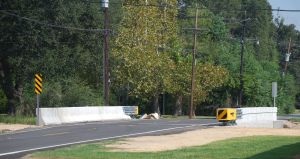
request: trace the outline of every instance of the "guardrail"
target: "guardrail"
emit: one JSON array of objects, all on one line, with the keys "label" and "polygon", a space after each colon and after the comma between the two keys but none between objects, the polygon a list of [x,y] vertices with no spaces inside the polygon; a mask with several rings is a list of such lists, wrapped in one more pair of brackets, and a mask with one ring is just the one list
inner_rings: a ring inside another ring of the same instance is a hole
[{"label": "guardrail", "polygon": [[247,108],[237,108],[237,118],[236,122],[238,126],[245,127],[267,127],[271,128],[274,127],[274,121],[277,121],[277,108],[275,107],[249,107]]},{"label": "guardrail", "polygon": [[38,125],[45,125],[62,124],[67,123],[88,122],[94,121],[113,120],[128,120],[132,118],[128,115],[132,115],[138,113],[138,108],[135,106],[132,107],[128,106],[88,106],[84,107],[70,107],[48,108],[40,108],[40,113],[39,111],[40,117],[40,121],[38,121]]}]

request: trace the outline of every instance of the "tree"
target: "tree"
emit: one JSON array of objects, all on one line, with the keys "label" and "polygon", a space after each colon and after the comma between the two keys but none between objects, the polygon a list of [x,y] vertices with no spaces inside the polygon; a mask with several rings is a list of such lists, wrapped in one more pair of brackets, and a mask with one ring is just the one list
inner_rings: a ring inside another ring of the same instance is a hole
[{"label": "tree", "polygon": [[[102,17],[97,4],[80,1],[66,1],[58,0],[54,1],[50,4],[46,1],[20,1],[16,2],[12,1],[1,3],[1,13],[0,13],[2,24],[0,28],[4,36],[1,36],[0,73],[1,86],[7,98],[8,102],[9,112],[13,114],[17,112],[22,113],[28,109],[26,105],[30,105],[30,110],[34,110],[35,102],[29,99],[34,99],[33,86],[33,75],[36,73],[42,73],[45,83],[59,83],[64,90],[72,86],[64,82],[73,79],[80,79],[76,84],[79,88],[82,83],[87,83],[88,87],[96,91],[91,91],[101,98],[100,91],[102,87],[101,76],[101,59],[102,52],[101,35],[101,31],[92,31],[90,30],[102,28]],[[53,106],[50,102],[43,106]],[[116,22],[115,17],[111,21]],[[84,90],[85,84],[82,90]]]},{"label": "tree", "polygon": [[[121,24],[121,28],[119,30],[119,34],[115,41],[115,47],[112,52],[113,56],[116,61],[112,75],[114,87],[118,88],[127,87],[130,95],[149,100],[149,99],[153,98],[153,112],[159,112],[158,100],[159,96],[166,88],[166,86],[169,81],[169,71],[172,66],[172,62],[164,50],[166,48],[166,44],[170,37],[176,30],[174,21],[177,14],[177,10],[173,9],[177,4],[175,0],[171,1],[165,1],[162,3],[159,1],[155,1],[150,4],[146,1],[141,0],[139,1],[128,1],[124,6],[124,17]],[[167,5],[172,7],[171,8],[163,7]]]}]

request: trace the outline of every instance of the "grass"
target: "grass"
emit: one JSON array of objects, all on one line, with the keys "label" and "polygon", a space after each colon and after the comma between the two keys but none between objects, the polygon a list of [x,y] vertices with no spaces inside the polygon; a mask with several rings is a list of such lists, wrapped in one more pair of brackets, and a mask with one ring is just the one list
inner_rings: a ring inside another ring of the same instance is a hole
[{"label": "grass", "polygon": [[139,153],[141,152],[132,153],[134,152],[109,152],[105,146],[106,142],[91,144],[72,146],[68,148],[64,148],[53,150],[48,151],[38,152],[32,155],[34,157],[49,159],[57,159],[55,158],[64,159],[83,159],[87,158],[92,159],[197,159],[265,159],[291,159],[300,154],[300,137],[269,136],[258,136],[256,137],[250,137],[236,138],[220,141],[214,142],[210,144],[202,146],[192,147],[170,151],[159,152],[155,153],[147,152]]},{"label": "grass", "polygon": [[289,119],[289,121],[294,122],[300,122],[300,118],[293,118]]},{"label": "grass", "polygon": [[294,114],[300,114],[300,109],[295,109]]},{"label": "grass", "polygon": [[35,117],[27,116],[16,116],[4,115],[0,115],[0,123],[18,124],[24,124],[31,125],[35,125],[36,121]]}]

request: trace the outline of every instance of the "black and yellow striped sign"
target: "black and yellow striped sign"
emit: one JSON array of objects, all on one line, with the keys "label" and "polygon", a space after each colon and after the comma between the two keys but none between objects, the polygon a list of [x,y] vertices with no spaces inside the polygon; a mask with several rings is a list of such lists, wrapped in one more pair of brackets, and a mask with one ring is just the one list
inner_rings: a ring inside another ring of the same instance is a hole
[{"label": "black and yellow striped sign", "polygon": [[35,74],[35,93],[39,95],[40,94],[42,93],[42,75],[40,74]]},{"label": "black and yellow striped sign", "polygon": [[232,108],[221,108],[217,109],[217,120],[220,121],[229,121],[236,120],[236,109]]},{"label": "black and yellow striped sign", "polygon": [[226,119],[227,117],[227,110],[223,110],[225,109],[221,110],[218,110],[218,117],[216,118],[221,119]]}]

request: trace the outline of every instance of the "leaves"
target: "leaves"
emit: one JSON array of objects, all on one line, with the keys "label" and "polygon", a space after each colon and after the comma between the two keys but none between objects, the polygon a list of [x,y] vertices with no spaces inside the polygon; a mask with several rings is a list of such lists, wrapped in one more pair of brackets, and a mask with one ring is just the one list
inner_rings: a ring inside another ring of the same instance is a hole
[{"label": "leaves", "polygon": [[[115,41],[115,47],[112,52],[113,53],[113,57],[116,61],[115,68],[113,71],[114,85],[116,87],[124,87],[129,84],[130,89],[129,94],[133,96],[138,96],[144,98],[150,98],[156,94],[163,92],[169,81],[170,71],[173,65],[171,60],[165,52],[158,49],[164,50],[166,48],[166,44],[170,39],[172,35],[176,32],[176,21],[174,21],[177,12],[176,9],[169,9],[152,6],[144,1],[135,2],[146,6],[144,7],[140,7],[130,6],[134,3],[129,0],[124,7],[125,14],[119,30],[119,34]],[[176,6],[177,1],[168,1],[168,5]],[[154,5],[159,3],[158,1],[151,4]]]}]

